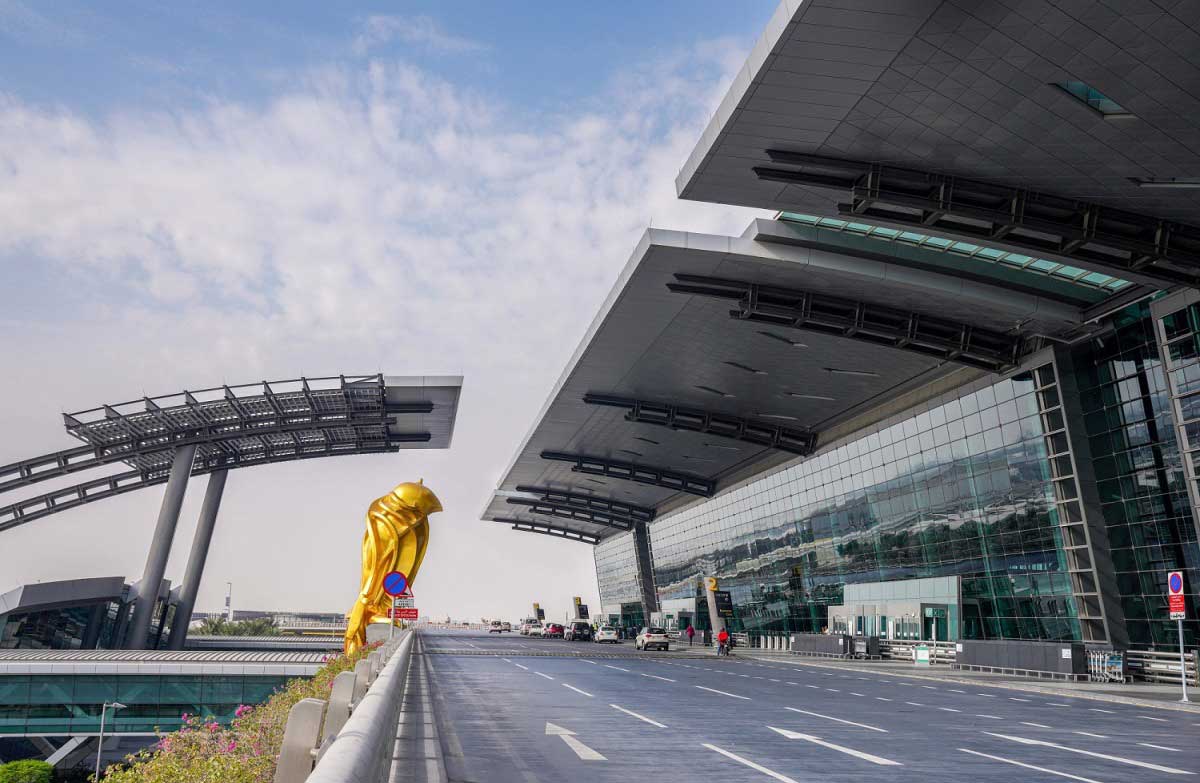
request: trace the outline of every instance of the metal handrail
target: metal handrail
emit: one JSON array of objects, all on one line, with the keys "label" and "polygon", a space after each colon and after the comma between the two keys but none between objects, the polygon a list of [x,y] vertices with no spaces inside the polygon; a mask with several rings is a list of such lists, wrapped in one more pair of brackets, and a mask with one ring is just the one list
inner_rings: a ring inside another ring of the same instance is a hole
[{"label": "metal handrail", "polygon": [[[1180,683],[1181,679],[1180,657],[1178,651],[1136,650],[1125,650],[1126,665],[1128,673],[1132,678],[1151,682]],[[1200,672],[1195,651],[1185,652],[1184,659],[1188,683],[1200,688]]]}]

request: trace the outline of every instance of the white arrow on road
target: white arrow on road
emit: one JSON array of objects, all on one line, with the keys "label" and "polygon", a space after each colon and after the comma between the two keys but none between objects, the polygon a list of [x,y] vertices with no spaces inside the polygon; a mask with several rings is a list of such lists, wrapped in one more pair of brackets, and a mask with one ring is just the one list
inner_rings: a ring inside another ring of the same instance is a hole
[{"label": "white arrow on road", "polygon": [[582,760],[606,760],[606,757],[587,746],[578,739],[573,731],[547,721],[545,728],[545,735],[559,736],[576,755]]},{"label": "white arrow on road", "polygon": [[789,739],[801,739],[823,747],[831,749],[880,765],[891,766],[900,766],[899,762],[825,741],[815,736],[769,726],[767,727]]},{"label": "white arrow on road", "polygon": [[988,735],[1027,745],[1033,745],[1042,746],[1131,765],[1149,769],[1169,774],[1190,775],[1195,774],[1188,771],[1127,758],[1066,746],[1053,742],[984,731]]}]

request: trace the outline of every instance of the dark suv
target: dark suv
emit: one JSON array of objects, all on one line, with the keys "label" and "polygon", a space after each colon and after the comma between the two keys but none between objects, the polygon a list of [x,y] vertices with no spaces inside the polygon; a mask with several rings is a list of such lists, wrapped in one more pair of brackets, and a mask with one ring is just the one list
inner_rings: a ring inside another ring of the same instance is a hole
[{"label": "dark suv", "polygon": [[564,639],[568,641],[591,641],[593,638],[593,631],[591,625],[585,621],[573,621],[567,625],[564,635]]}]

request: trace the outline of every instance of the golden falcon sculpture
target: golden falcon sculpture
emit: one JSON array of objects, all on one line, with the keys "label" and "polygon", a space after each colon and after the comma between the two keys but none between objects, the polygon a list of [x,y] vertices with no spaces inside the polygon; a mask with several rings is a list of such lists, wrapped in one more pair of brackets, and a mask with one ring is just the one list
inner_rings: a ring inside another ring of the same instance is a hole
[{"label": "golden falcon sculpture", "polygon": [[368,509],[362,552],[362,572],[360,593],[349,615],[344,644],[344,652],[349,656],[366,644],[367,626],[372,623],[388,623],[392,600],[383,590],[383,579],[389,572],[398,571],[406,575],[409,587],[414,583],[427,547],[429,538],[428,515],[443,510],[440,501],[431,490],[419,482],[402,483],[386,495],[374,501]]}]

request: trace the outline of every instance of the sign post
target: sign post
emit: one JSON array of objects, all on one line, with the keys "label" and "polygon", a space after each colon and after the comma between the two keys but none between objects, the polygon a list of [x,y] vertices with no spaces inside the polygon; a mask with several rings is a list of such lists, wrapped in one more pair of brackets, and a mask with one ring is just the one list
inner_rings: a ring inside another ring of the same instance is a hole
[{"label": "sign post", "polygon": [[383,582],[384,592],[392,597],[392,608],[389,614],[389,640],[394,638],[396,616],[396,609],[399,604],[400,598],[406,592],[408,584],[406,575],[398,571],[392,571],[385,575]]},{"label": "sign post", "polygon": [[1179,571],[1173,571],[1168,573],[1168,606],[1170,618],[1177,621],[1180,657],[1182,694],[1181,702],[1189,702],[1187,690],[1187,673],[1184,648],[1184,642],[1183,621],[1186,617],[1185,598],[1183,590],[1183,573]]}]

